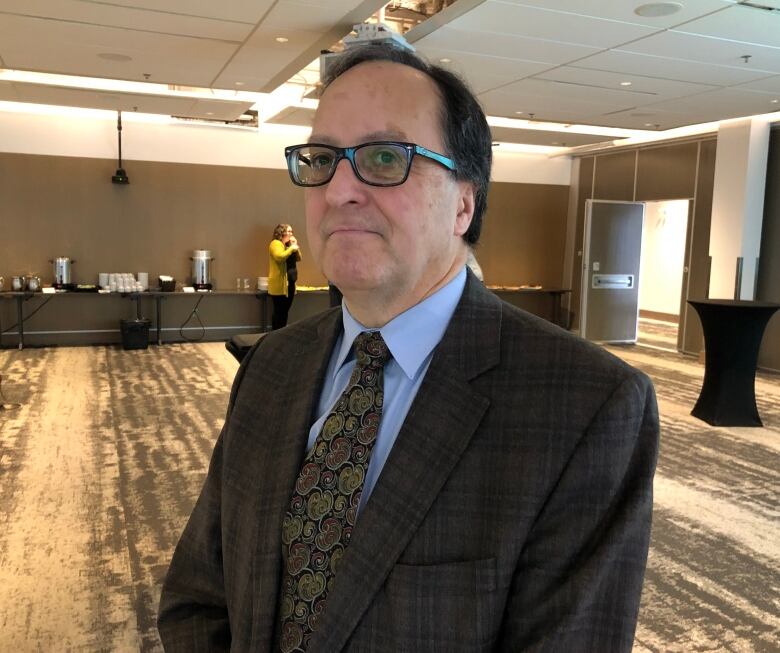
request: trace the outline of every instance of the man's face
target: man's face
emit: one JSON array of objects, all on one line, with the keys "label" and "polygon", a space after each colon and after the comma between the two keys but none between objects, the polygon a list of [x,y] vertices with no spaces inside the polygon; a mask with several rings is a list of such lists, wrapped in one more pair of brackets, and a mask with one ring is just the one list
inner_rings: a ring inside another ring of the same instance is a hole
[{"label": "man's face", "polygon": [[[473,211],[473,190],[471,184],[456,181],[451,173],[439,164],[415,155],[406,183],[393,187],[372,187],[358,180],[347,160],[342,160],[330,182],[323,186],[305,189],[306,212],[309,247],[323,274],[342,291],[348,300],[366,292],[378,294],[406,309],[434,291],[466,254],[461,236],[468,229]],[[386,62],[367,62],[350,69],[329,86],[319,103],[310,141],[345,147],[380,140],[411,142],[445,155],[440,123],[440,100],[434,83],[425,75],[407,66]]]}]

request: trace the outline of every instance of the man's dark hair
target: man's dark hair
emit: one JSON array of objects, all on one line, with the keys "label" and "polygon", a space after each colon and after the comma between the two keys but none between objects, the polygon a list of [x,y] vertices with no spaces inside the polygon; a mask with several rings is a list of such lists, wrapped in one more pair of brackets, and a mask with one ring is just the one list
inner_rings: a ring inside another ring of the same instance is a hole
[{"label": "man's dark hair", "polygon": [[475,204],[472,222],[463,239],[470,244],[476,244],[480,235],[483,216],[486,209],[492,159],[492,137],[483,111],[477,100],[464,81],[455,74],[441,67],[429,63],[408,49],[393,45],[377,44],[367,44],[346,50],[328,67],[323,82],[323,90],[342,74],[361,63],[373,61],[386,61],[406,65],[424,73],[433,80],[441,98],[441,124],[446,155],[456,162],[456,179],[472,182],[475,189]]}]

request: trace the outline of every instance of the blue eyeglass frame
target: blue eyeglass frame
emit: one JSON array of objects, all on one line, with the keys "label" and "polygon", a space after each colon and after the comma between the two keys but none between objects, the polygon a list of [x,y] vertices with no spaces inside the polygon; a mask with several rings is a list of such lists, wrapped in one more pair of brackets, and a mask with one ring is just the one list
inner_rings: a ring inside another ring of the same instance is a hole
[{"label": "blue eyeglass frame", "polygon": [[[434,161],[453,172],[457,169],[453,160],[443,155],[413,143],[394,141],[371,141],[354,146],[342,148],[327,144],[317,143],[309,143],[290,146],[285,147],[285,157],[287,162],[288,172],[293,183],[303,187],[315,187],[324,185],[330,182],[342,158],[348,160],[355,175],[360,181],[368,185],[378,187],[391,187],[403,184],[408,178],[414,156],[418,155]],[[355,161],[355,152],[363,147],[375,145],[390,145],[402,147],[407,151],[407,164],[405,173],[401,181],[383,184],[371,182],[362,177],[357,168]],[[320,147],[328,149],[334,152],[336,157],[332,166],[330,175],[323,181],[316,183],[302,183],[296,176],[293,170],[293,155],[297,150],[308,147]]]}]

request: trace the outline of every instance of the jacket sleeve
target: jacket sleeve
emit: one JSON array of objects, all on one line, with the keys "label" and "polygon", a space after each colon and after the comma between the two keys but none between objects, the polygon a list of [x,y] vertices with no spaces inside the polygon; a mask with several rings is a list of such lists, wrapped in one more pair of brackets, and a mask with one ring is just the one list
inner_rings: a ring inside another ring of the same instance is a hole
[{"label": "jacket sleeve", "polygon": [[652,485],[658,451],[659,429],[655,394],[649,379],[640,372],[633,371],[616,389],[599,410],[576,446],[556,485],[536,519],[515,570],[497,651],[514,652],[566,651],[570,653],[598,651],[602,653],[630,652],[632,648],[649,545],[652,507]]},{"label": "jacket sleeve", "polygon": [[289,247],[286,248],[282,242],[277,239],[273,239],[269,246],[269,253],[274,260],[279,262],[284,261],[290,256],[299,251]]},{"label": "jacket sleeve", "polygon": [[256,350],[257,345],[244,359],[234,381],[225,424],[215,446],[204,485],[175,551],[162,587],[158,617],[158,629],[165,653],[214,653],[230,650],[231,634],[225,591],[223,568],[221,516],[222,478],[222,456],[225,439],[235,398],[249,361]]}]

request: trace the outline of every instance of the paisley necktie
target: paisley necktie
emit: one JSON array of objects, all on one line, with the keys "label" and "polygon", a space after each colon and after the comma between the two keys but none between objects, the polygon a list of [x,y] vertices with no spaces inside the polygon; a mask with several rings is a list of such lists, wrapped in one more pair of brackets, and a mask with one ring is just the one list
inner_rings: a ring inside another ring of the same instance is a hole
[{"label": "paisley necktie", "polygon": [[337,572],[338,564],[349,542],[355,522],[371,453],[376,439],[383,402],[383,368],[390,354],[380,332],[359,333],[354,342],[356,364],[345,390],[334,405],[304,462],[294,488],[289,508],[283,521],[282,544],[284,565],[281,592],[280,617],[280,649],[282,653],[306,652],[310,636],[316,628]]}]

